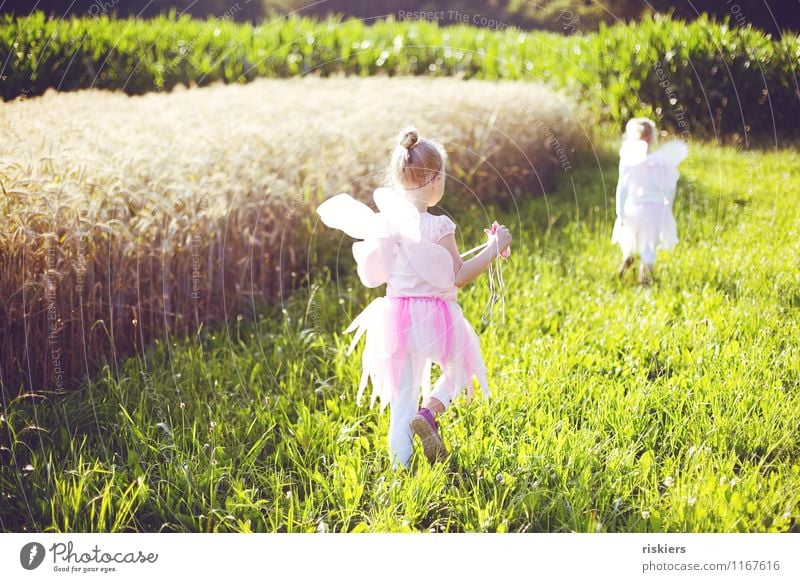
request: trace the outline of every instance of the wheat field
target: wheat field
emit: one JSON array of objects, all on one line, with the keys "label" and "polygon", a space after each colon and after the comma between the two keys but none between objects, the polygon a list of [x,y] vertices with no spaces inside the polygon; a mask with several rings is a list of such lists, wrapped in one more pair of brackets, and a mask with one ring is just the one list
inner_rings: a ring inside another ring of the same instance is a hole
[{"label": "wheat field", "polygon": [[124,356],[142,352],[155,338],[167,341],[237,314],[249,316],[303,284],[309,261],[326,262],[325,249],[310,258],[304,244],[312,227],[309,208],[331,194],[346,190],[364,198],[383,180],[384,165],[398,129],[409,122],[448,145],[450,183],[467,207],[492,202],[511,204],[521,196],[541,193],[564,168],[567,155],[589,147],[588,131],[568,99],[539,85],[415,78],[309,79],[260,80],[248,85],[217,86],[134,97],[98,90],[48,94],[5,104],[0,111],[0,187],[3,193],[0,219],[0,381],[4,395],[14,396],[24,388],[39,392],[61,392],[77,386],[106,362],[115,369]]}]

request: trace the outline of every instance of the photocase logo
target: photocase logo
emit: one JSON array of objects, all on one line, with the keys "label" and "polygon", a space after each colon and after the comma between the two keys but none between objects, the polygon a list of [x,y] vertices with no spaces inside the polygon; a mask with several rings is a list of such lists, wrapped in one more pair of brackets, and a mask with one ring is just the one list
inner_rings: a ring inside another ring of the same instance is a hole
[{"label": "photocase logo", "polygon": [[45,557],[45,549],[42,544],[35,542],[30,542],[22,547],[20,554],[20,562],[23,568],[27,570],[33,570],[40,566]]}]

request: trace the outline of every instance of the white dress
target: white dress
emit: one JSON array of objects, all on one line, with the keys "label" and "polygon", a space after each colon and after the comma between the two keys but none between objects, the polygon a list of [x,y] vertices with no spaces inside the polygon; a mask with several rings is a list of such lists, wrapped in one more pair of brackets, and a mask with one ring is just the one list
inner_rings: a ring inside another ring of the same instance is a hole
[{"label": "white dress", "polygon": [[478,380],[484,397],[490,397],[486,368],[480,350],[478,336],[464,316],[456,300],[457,293],[452,258],[447,250],[437,243],[457,227],[448,217],[418,212],[409,202],[392,190],[380,187],[373,196],[380,213],[375,212],[346,194],[340,194],[324,202],[317,211],[324,223],[362,240],[352,246],[361,282],[369,288],[387,284],[386,296],[376,298],[355,318],[346,331],[355,333],[351,349],[366,335],[366,342],[362,357],[362,376],[357,397],[359,401],[368,382],[373,385],[371,405],[379,398],[381,410],[389,403],[400,388],[401,374],[410,372],[411,383],[422,388],[423,397],[431,394],[430,372],[432,362],[441,365],[450,401],[465,390],[468,402],[473,393],[473,378]]},{"label": "white dress", "polygon": [[624,258],[640,253],[643,263],[654,264],[657,249],[669,249],[678,242],[677,229],[672,210],[679,174],[677,167],[688,154],[688,149],[685,143],[679,140],[666,143],[655,153],[647,153],[648,143],[642,140],[625,140],[620,149],[619,177],[616,192],[616,207],[617,217],[612,234],[612,243],[619,244]]}]

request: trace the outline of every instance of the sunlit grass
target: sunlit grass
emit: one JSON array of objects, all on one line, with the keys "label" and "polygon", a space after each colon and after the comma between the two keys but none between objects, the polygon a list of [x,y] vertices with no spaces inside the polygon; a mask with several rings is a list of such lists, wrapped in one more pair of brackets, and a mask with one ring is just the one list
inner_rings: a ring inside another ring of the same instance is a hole
[{"label": "sunlit grass", "polygon": [[[386,447],[388,415],[354,404],[360,359],[345,355],[349,339],[341,331],[374,294],[362,290],[354,277],[348,239],[343,238],[339,266],[333,273],[312,265],[315,285],[254,322],[233,320],[184,341],[158,345],[77,393],[58,399],[20,399],[3,410],[2,524],[5,530],[89,531],[627,531],[746,532],[796,530],[800,509],[800,467],[797,441],[800,380],[799,210],[800,156],[796,150],[747,154],[696,144],[684,166],[676,210],[681,244],[656,260],[657,284],[648,289],[612,278],[620,256],[610,242],[615,174],[613,161],[568,172],[557,190],[540,199],[521,202],[519,214],[496,215],[515,231],[512,259],[505,267],[506,293],[505,322],[497,312],[488,326],[479,321],[488,294],[485,280],[460,294],[465,313],[479,331],[494,396],[488,403],[477,396],[468,407],[460,400],[442,418],[443,435],[452,453],[449,463],[429,466],[419,451],[411,472],[391,472]],[[457,217],[463,249],[476,243],[481,226],[494,217],[461,212],[457,200],[445,198],[442,208]]]}]

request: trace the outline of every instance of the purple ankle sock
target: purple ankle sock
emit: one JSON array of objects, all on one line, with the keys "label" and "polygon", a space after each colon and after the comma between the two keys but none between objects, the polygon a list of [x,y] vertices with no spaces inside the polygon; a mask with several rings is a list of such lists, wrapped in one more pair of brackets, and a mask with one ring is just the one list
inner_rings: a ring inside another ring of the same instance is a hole
[{"label": "purple ankle sock", "polygon": [[429,409],[425,407],[421,407],[418,412],[425,418],[432,427],[438,435],[438,427],[433,414]]}]

